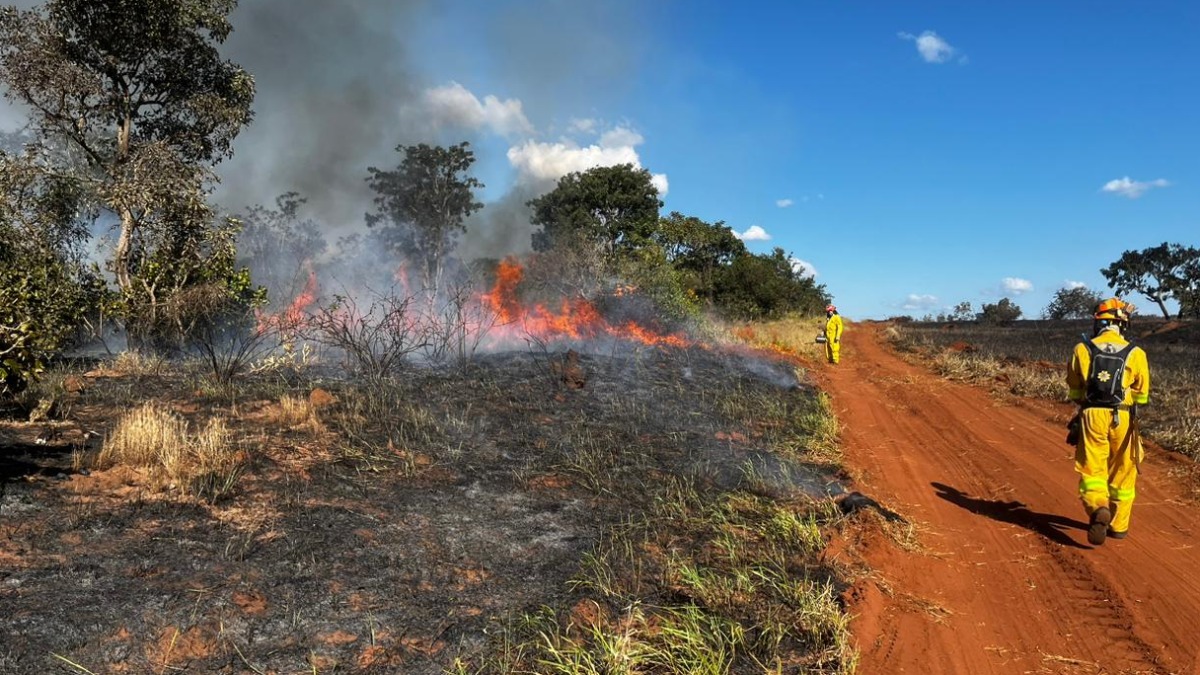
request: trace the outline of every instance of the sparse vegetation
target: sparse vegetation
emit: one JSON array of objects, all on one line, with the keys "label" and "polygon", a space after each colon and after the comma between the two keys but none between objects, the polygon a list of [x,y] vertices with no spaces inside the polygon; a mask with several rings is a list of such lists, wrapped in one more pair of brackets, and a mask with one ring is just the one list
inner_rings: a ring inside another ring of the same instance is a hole
[{"label": "sparse vegetation", "polygon": [[[959,325],[948,331],[942,325],[914,323],[889,327],[889,336],[899,348],[929,360],[938,372],[950,378],[982,384],[1010,394],[1066,401],[1065,366],[1071,347],[1091,328],[1091,321],[1025,321],[1003,328],[984,325]],[[1151,404],[1141,412],[1142,430],[1151,438],[1166,447],[1200,459],[1200,381],[1200,352],[1197,348],[1197,325],[1189,323],[1134,319],[1132,332],[1133,340],[1148,352],[1152,376]]]},{"label": "sparse vegetation", "polygon": [[[136,671],[167,664],[184,669],[224,657],[167,644],[200,639],[217,613],[234,611],[216,643],[239,663],[265,672],[314,663],[321,669],[372,658],[406,672],[536,673],[627,672],[696,673],[746,670],[852,672],[854,660],[837,575],[819,560],[827,529],[841,518],[823,494],[837,458],[827,404],[796,378],[793,367],[747,355],[655,350],[575,358],[585,386],[577,389],[547,378],[533,354],[486,355],[470,370],[413,369],[402,378],[362,380],[283,380],[268,372],[238,380],[235,395],[198,399],[188,388],[212,380],[126,358],[127,374],[104,368],[73,399],[72,423],[103,431],[102,440],[77,437],[76,474],[58,506],[72,515],[55,530],[67,538],[73,566],[104,571],[95,591],[125,603],[154,604],[170,630],[129,622],[132,642],[147,645],[118,658],[106,652],[99,632],[56,652],[93,672],[104,672],[120,658]],[[39,605],[46,629],[14,644],[14,672],[30,672],[30,654],[74,631],[71,615]],[[61,569],[35,565],[22,574],[23,586],[46,591],[21,596],[20,607],[54,601],[48,586]],[[470,640],[452,643],[431,630],[439,620]],[[32,526],[17,536],[21,547],[45,547]],[[197,597],[172,599],[184,578]],[[133,564],[170,572],[123,574]],[[110,492],[106,476],[119,476],[125,492]],[[116,404],[131,410],[105,422]],[[87,625],[116,630],[98,618]],[[244,620],[258,626],[251,641]]]}]

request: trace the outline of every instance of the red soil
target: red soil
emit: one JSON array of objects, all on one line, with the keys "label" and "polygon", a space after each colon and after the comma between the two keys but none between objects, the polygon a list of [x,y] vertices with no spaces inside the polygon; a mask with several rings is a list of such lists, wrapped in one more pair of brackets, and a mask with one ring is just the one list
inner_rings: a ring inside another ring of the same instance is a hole
[{"label": "red soil", "polygon": [[876,571],[845,593],[862,657],[859,673],[984,674],[1037,673],[1200,673],[1200,641],[1195,638],[1200,605],[1200,526],[1180,475],[1187,461],[1150,446],[1144,463],[1129,537],[1094,548],[1086,543],[1085,515],[1077,497],[1071,450],[1063,442],[1067,406],[1026,401],[1014,406],[968,385],[948,382],[900,359],[886,347],[879,326],[860,324],[847,332],[841,365],[816,372],[843,425],[842,446],[857,488],[908,518],[916,527],[923,550],[907,553],[875,531],[851,546],[834,542],[835,556],[858,557]]}]

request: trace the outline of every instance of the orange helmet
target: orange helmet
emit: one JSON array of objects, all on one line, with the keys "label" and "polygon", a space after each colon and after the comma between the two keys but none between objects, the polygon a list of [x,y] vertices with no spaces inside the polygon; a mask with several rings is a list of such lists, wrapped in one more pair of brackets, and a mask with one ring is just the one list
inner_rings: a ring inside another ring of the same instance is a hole
[{"label": "orange helmet", "polygon": [[1099,320],[1106,320],[1124,322],[1128,322],[1133,309],[1132,306],[1115,297],[1103,301],[1096,307],[1094,319]]},{"label": "orange helmet", "polygon": [[836,306],[831,304],[825,308],[826,313],[827,312],[836,312],[837,310]]}]

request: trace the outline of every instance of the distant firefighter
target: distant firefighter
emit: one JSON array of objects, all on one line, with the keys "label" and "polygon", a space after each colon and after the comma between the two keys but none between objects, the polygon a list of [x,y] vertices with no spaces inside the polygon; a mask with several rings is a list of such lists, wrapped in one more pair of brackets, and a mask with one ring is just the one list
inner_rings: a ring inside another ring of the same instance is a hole
[{"label": "distant firefighter", "polygon": [[830,364],[837,364],[840,360],[840,341],[843,331],[843,322],[834,305],[830,304],[826,308],[827,321],[825,327],[825,335],[826,339],[825,344],[827,357]]},{"label": "distant firefighter", "polygon": [[1108,537],[1122,540],[1128,532],[1139,466],[1144,454],[1137,423],[1137,408],[1149,403],[1150,377],[1146,353],[1125,338],[1133,308],[1116,297],[1100,302],[1094,313],[1093,336],[1076,344],[1068,365],[1067,380],[1070,399],[1080,406],[1079,414],[1072,422],[1068,441],[1076,445],[1075,468],[1080,475],[1079,491],[1089,519],[1088,540],[1093,545],[1102,545]]}]

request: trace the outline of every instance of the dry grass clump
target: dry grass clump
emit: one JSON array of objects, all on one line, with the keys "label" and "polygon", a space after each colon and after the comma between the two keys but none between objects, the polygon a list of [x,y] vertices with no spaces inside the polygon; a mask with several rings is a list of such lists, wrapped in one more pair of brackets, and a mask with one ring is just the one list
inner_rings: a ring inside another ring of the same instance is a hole
[{"label": "dry grass clump", "polygon": [[743,343],[756,348],[788,355],[817,354],[822,348],[815,341],[818,334],[823,334],[825,322],[823,318],[805,317],[790,317],[783,319],[766,322],[762,322],[735,327],[729,331],[732,341]]},{"label": "dry grass clump", "polygon": [[230,430],[223,418],[211,418],[200,431],[192,432],[186,420],[157,403],[149,402],[122,417],[105,441],[100,451],[92,458],[80,458],[76,463],[94,468],[126,466],[147,470],[157,480],[183,489],[196,496],[214,502],[231,491],[244,467],[245,457],[235,446]]},{"label": "dry grass clump", "polygon": [[308,397],[284,395],[279,399],[279,408],[275,420],[281,425],[294,428],[306,426],[315,427],[319,426],[316,408]]},{"label": "dry grass clump", "polygon": [[118,373],[136,376],[147,376],[163,374],[169,361],[164,356],[155,354],[147,354],[134,350],[128,350],[118,354],[111,364],[111,369]]}]

